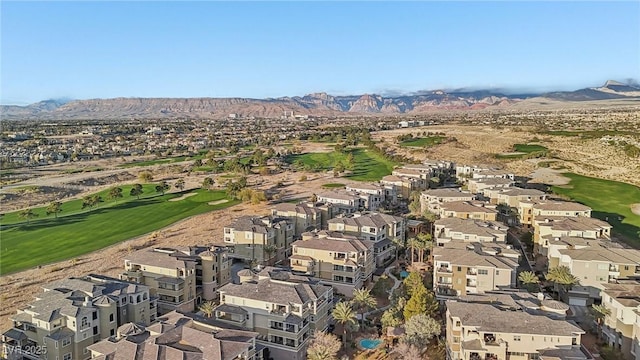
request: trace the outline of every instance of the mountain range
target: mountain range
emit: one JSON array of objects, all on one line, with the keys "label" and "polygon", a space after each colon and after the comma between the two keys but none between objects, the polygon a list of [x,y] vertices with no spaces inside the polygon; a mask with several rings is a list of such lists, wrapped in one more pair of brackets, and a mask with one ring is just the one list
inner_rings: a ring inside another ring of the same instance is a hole
[{"label": "mountain range", "polygon": [[74,100],[69,101],[55,100],[46,100],[26,106],[5,105],[0,107],[0,118],[11,120],[30,119],[53,120],[76,119],[112,119],[193,118],[214,119],[227,118],[231,113],[239,117],[279,117],[286,113],[299,115],[322,116],[331,116],[367,114],[420,114],[440,110],[474,110],[508,108],[512,105],[537,99],[545,99],[568,102],[595,101],[617,99],[628,99],[640,102],[640,86],[609,80],[603,86],[572,91],[510,95],[491,90],[478,90],[474,91],[456,90],[451,91],[437,90],[420,92],[415,94],[387,96],[372,94],[345,96],[333,96],[323,92],[301,96],[259,99],[241,98],[125,98]]}]

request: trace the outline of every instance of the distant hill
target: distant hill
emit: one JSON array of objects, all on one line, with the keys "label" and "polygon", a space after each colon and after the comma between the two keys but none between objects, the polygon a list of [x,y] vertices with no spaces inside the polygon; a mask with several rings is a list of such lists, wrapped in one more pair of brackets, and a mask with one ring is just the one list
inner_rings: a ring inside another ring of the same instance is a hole
[{"label": "distant hill", "polygon": [[70,101],[48,100],[25,106],[0,106],[1,119],[38,119],[49,120],[82,119],[198,118],[207,119],[218,119],[225,118],[232,114],[242,117],[280,117],[286,112],[300,115],[321,116],[355,115],[362,114],[418,114],[441,110],[474,110],[507,108],[524,100],[541,97],[566,102],[601,100],[640,97],[640,88],[609,80],[603,87],[582,89],[570,92],[554,92],[543,94],[508,95],[494,90],[476,90],[472,91],[458,90],[448,91],[440,90],[426,91],[409,95],[385,96],[374,94],[343,96],[334,96],[323,92],[291,97],[259,99],[241,98],[124,98],[77,100]]}]

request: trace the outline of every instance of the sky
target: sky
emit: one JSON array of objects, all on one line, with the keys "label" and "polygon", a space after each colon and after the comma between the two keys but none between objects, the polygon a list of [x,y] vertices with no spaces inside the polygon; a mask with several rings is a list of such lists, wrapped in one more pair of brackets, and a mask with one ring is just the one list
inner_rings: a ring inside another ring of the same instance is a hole
[{"label": "sky", "polygon": [[51,98],[85,99],[123,97],[248,97],[257,98],[291,96],[323,91],[335,95],[372,93],[383,94],[408,93],[429,89],[482,88],[502,88],[513,91],[571,90],[600,85],[608,79],[640,79],[640,1],[602,2],[551,1],[449,2],[417,1],[289,2],[123,2],[82,1],[62,2],[12,2],[3,0],[0,4],[0,103],[23,105]]}]

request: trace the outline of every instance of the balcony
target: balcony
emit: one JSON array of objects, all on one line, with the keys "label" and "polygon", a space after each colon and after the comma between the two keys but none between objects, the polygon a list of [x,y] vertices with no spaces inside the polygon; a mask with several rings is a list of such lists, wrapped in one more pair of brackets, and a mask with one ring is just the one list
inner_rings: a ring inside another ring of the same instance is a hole
[{"label": "balcony", "polygon": [[467,273],[465,274],[469,275],[473,275],[473,276],[477,275],[477,269],[472,268],[468,268],[470,269],[467,269]]},{"label": "balcony", "polygon": [[442,267],[442,266],[437,269],[437,272],[444,273],[452,273],[452,269],[448,267]]},{"label": "balcony", "polygon": [[137,282],[141,282],[143,276],[142,271],[138,270],[133,270],[131,271],[127,271],[121,274],[120,276],[121,280],[132,281]]}]

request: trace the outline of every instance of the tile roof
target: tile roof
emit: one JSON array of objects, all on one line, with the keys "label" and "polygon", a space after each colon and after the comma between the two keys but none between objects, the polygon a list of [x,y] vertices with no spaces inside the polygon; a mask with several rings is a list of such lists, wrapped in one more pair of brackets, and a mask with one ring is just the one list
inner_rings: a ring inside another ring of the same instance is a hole
[{"label": "tile roof", "polygon": [[327,292],[333,289],[327,286],[314,284],[296,283],[286,283],[269,279],[263,279],[253,282],[248,282],[240,284],[228,284],[219,289],[220,293],[231,296],[286,305],[290,303],[295,304],[303,304],[310,300],[316,300]]}]

